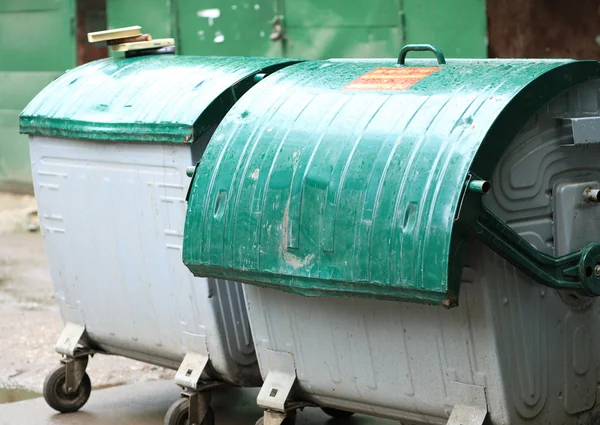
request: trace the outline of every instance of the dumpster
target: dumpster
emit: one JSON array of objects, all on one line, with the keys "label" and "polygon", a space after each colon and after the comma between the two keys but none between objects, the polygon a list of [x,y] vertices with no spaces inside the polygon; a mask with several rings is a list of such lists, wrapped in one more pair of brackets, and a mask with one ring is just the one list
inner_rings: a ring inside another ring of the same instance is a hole
[{"label": "dumpster", "polygon": [[214,129],[227,111],[256,81],[293,61],[274,59],[187,57],[167,55],[100,60],[68,71],[39,93],[21,114],[21,132],[29,134],[33,179],[42,232],[57,299],[65,326],[55,349],[63,356],[62,365],[47,377],[43,392],[50,406],[64,413],[82,408],[90,393],[90,380],[85,371],[89,356],[95,353],[119,355],[178,370],[175,381],[186,390],[183,397],[169,412],[166,423],[192,423],[211,423],[213,419],[204,398],[198,401],[198,393],[221,383],[254,387],[262,383],[251,338],[241,286],[233,282],[194,278],[181,262],[181,255],[186,195],[190,179],[185,170],[198,161]]},{"label": "dumpster", "polygon": [[[184,234],[183,261],[195,275],[244,282],[249,319],[264,383],[257,398],[267,425],[293,422],[295,408],[311,405],[323,407],[335,417],[360,412],[410,423],[445,424],[512,424],[596,424],[600,419],[598,376],[600,365],[600,313],[600,207],[597,196],[600,188],[600,65],[594,61],[550,60],[447,60],[434,45],[405,46],[397,60],[336,60],[302,63],[282,69],[252,89],[226,114],[197,167],[189,196]],[[430,50],[436,59],[406,59],[412,50]]]}]

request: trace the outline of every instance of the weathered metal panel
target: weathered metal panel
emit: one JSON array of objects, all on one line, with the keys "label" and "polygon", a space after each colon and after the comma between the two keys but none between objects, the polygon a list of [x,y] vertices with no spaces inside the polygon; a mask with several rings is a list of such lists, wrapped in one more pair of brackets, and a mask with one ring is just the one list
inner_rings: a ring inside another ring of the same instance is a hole
[{"label": "weathered metal panel", "polygon": [[323,2],[316,0],[298,1],[282,0],[283,5],[280,9],[285,27],[285,39],[281,41],[286,55],[316,59],[323,59],[333,57],[394,57],[403,44],[412,43],[432,42],[454,57],[486,57],[487,50],[486,37],[486,21],[485,4],[479,0],[460,0],[452,2],[441,2],[433,0],[409,1],[388,0],[376,3],[355,1],[350,4],[346,1]]},{"label": "weathered metal panel", "polygon": [[75,35],[75,8],[73,0],[44,0],[20,2],[15,0],[1,1],[0,12],[0,52],[2,59],[0,63],[0,71],[50,71],[63,70],[73,66],[76,60]]},{"label": "weathered metal panel", "polygon": [[109,353],[120,355],[171,368],[178,368],[187,352],[209,353],[211,362],[210,377],[237,385],[257,385],[260,380],[241,287],[239,283],[194,278],[181,262],[181,255],[186,191],[190,181],[184,170],[193,162],[190,145],[79,140],[33,136],[30,141],[35,191],[43,237],[58,304],[65,321],[85,326],[88,343]]},{"label": "weathered metal panel", "polygon": [[284,45],[286,55],[293,57],[300,57],[313,59],[338,58],[387,58],[395,56],[404,44],[402,28],[399,24],[395,26],[364,27],[298,27],[286,28],[287,41]]},{"label": "weathered metal panel", "polygon": [[198,1],[182,0],[177,3],[176,17],[177,21],[178,49],[180,53],[195,55],[233,55],[278,57],[284,55],[281,44],[270,41],[269,37],[273,29],[272,21],[276,14],[274,0],[229,0],[214,2],[203,0]]},{"label": "weathered metal panel", "polygon": [[220,120],[238,97],[253,84],[252,76],[260,71],[271,72],[292,61],[281,59],[203,57],[190,57],[166,55],[100,60],[67,72],[42,91],[27,107],[21,115],[21,129],[22,133],[87,139],[190,143]]},{"label": "weathered metal panel", "polygon": [[305,0],[301,1],[289,0],[283,0],[283,9],[286,25],[290,27],[352,27],[363,26],[367,27],[388,26],[397,26],[401,18],[401,0],[382,0],[375,2],[332,0],[325,2],[317,0]]},{"label": "weathered metal panel", "polygon": [[449,1],[427,0],[403,0],[403,14],[405,21],[406,43],[420,43],[425,42],[437,45],[447,56],[465,58],[487,58],[487,26],[485,2],[481,0],[459,0]]},{"label": "weathered metal panel", "polygon": [[[471,167],[481,176],[488,177],[503,149],[525,121],[552,96],[599,73],[597,62],[548,61],[452,60],[441,66],[430,60],[409,60],[409,71],[417,75],[424,68],[440,68],[409,87],[396,90],[377,90],[377,85],[349,91],[350,86],[375,69],[396,67],[393,61],[351,61],[306,62],[279,71],[248,92],[227,115],[216,132],[197,169],[188,205],[183,260],[195,274],[230,278],[307,295],[349,295],[452,304],[456,302],[464,253],[463,234],[453,234],[453,226]],[[502,127],[489,132],[499,116],[503,116]]]},{"label": "weathered metal panel", "polygon": [[[176,37],[178,53],[197,55],[227,55],[300,57],[310,59],[325,59],[333,57],[393,57],[405,43],[433,42],[456,57],[485,57],[487,52],[485,3],[480,0],[457,0],[453,2],[441,2],[433,0],[410,1],[390,0],[374,3],[357,0],[325,2],[317,0],[292,1],[284,0],[228,0],[221,2],[182,0],[171,2],[152,0],[143,4],[144,13],[140,13],[140,2],[127,2],[108,0],[108,20],[111,27],[139,24],[146,31],[161,36]],[[272,41],[269,36],[275,32],[275,22],[278,17],[283,29],[282,36]]]}]

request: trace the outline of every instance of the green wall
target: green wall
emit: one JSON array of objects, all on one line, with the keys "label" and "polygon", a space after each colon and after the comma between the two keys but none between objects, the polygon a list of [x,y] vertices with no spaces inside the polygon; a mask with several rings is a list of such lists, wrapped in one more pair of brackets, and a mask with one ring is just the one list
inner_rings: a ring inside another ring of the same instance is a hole
[{"label": "green wall", "polygon": [[[484,0],[382,0],[375,1],[351,0],[106,0],[109,28],[141,24],[143,31],[152,33],[155,38],[175,37],[179,54],[202,55],[279,56],[319,59],[334,57],[395,57],[402,46],[408,43],[433,43],[438,45],[448,57],[485,57],[487,52],[486,37],[486,13]],[[18,133],[18,115],[31,98],[63,71],[76,65],[75,0],[0,0],[0,187],[31,182],[27,138]],[[277,17],[283,22],[285,36],[277,40],[269,40]]]},{"label": "green wall", "polygon": [[71,0],[1,0],[0,6],[0,189],[7,187],[14,189],[29,188],[31,180],[29,156],[27,137],[19,134],[18,125],[18,118],[21,111],[36,94],[64,70],[75,65],[76,61],[74,27],[74,7]]},{"label": "green wall", "polygon": [[[194,55],[282,56],[321,59],[333,57],[395,57],[403,45],[409,43],[436,43],[448,57],[487,57],[485,0],[379,0],[375,2],[360,0],[240,0],[107,0],[108,25],[115,27],[138,24],[155,37],[175,37],[179,53]],[[275,41],[269,39],[276,16],[284,23],[285,37]]]}]

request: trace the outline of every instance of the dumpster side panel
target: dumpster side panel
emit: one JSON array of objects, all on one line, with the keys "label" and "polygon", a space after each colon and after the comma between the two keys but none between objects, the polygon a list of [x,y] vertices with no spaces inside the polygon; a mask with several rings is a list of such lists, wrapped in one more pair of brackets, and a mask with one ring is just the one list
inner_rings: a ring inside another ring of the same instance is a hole
[{"label": "dumpster side panel", "polygon": [[[451,247],[452,229],[471,163],[494,121],[513,98],[533,81],[552,70],[562,75],[561,66],[596,70],[597,65],[550,61],[451,61],[441,67],[432,61],[415,60],[406,74],[413,78],[412,85],[390,88],[388,80],[372,72],[398,72],[394,62],[354,61],[304,62],[279,71],[248,92],[220,124],[198,167],[188,206],[184,247],[184,262],[198,275],[228,277],[307,295],[350,295],[455,305],[460,276],[449,276],[448,270],[463,259]],[[558,84],[522,96],[540,102],[549,92],[562,90]],[[495,160],[505,147],[498,144]],[[514,134],[521,125],[515,120]]]},{"label": "dumpster side panel", "polygon": [[214,290],[215,283],[193,277],[181,262],[182,237],[185,209],[185,196],[189,180],[184,169],[192,162],[189,145],[100,142],[49,138],[34,136],[30,140],[35,190],[38,202],[41,227],[58,302],[65,321],[84,324],[91,343],[112,354],[119,354],[176,369],[187,352],[209,353],[215,375],[238,386],[256,382],[258,372],[239,284],[222,281],[218,290]]},{"label": "dumpster side panel", "polygon": [[263,378],[269,373],[268,360],[271,351],[292,353],[301,396],[321,405],[414,423],[445,424],[455,403],[464,403],[466,387],[484,389],[492,425],[520,423],[564,425],[594,424],[598,395],[594,385],[600,363],[598,342],[591,336],[600,331],[597,321],[600,310],[597,301],[591,308],[573,310],[557,292],[541,287],[486,247],[475,242],[462,278],[459,308],[448,310],[439,307],[374,300],[304,297],[276,290],[246,285],[245,290],[256,349]]},{"label": "dumpster side panel", "polygon": [[509,418],[503,407],[505,403],[492,326],[483,297],[481,271],[477,258],[472,261],[463,273],[460,307],[451,310],[418,304],[362,299],[338,299],[300,296],[270,289],[245,285],[249,314],[263,379],[270,371],[268,365],[269,351],[292,352],[301,395],[320,405],[415,423],[445,424],[453,406],[463,400],[465,387],[485,389],[488,403],[496,418]]}]

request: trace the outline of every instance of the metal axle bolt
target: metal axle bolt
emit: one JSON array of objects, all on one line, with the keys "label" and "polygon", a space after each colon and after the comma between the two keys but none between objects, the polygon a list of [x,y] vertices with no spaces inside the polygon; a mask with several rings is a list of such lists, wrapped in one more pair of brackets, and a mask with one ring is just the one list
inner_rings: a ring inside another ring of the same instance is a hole
[{"label": "metal axle bolt", "polygon": [[600,264],[597,264],[594,269],[594,272],[596,276],[600,277]]},{"label": "metal axle bolt", "polygon": [[592,203],[596,203],[600,202],[599,197],[600,199],[600,189],[593,189],[590,187],[586,187],[583,193],[584,201]]}]

